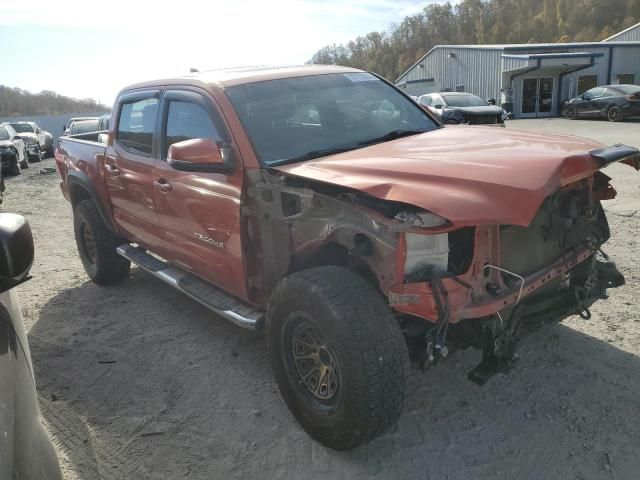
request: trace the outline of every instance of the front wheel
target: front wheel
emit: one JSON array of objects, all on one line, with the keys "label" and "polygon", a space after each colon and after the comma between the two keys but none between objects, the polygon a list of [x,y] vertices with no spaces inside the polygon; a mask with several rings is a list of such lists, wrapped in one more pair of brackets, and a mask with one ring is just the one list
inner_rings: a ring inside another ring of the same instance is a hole
[{"label": "front wheel", "polygon": [[565,118],[570,119],[572,120],[576,118],[576,114],[575,107],[574,107],[570,105],[568,106],[566,106],[564,110],[564,114]]},{"label": "front wheel", "polygon": [[290,410],[304,430],[320,443],[337,450],[348,450],[375,438],[396,422],[402,411],[405,388],[405,377],[409,372],[407,347],[397,322],[381,294],[361,277],[342,267],[326,266],[297,272],[282,280],[273,291],[267,315],[266,331],[274,373],[281,393]]},{"label": "front wheel", "polygon": [[79,255],[87,274],[95,283],[103,285],[115,283],[127,277],[130,269],[130,262],[118,254],[116,248],[124,242],[106,226],[92,200],[83,200],[74,207],[74,232]]},{"label": "front wheel", "polygon": [[612,122],[617,122],[622,120],[622,114],[619,107],[615,105],[608,107],[607,114],[607,119]]},{"label": "front wheel", "polygon": [[10,166],[9,170],[9,174],[12,175],[20,175],[21,171],[20,162],[19,162],[17,157],[16,156],[15,162]]}]

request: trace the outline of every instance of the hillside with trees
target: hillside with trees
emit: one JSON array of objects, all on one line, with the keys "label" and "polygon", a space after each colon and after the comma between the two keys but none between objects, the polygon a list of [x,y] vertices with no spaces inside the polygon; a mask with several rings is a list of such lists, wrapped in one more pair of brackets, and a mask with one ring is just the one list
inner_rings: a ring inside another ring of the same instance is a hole
[{"label": "hillside with trees", "polygon": [[35,94],[18,88],[13,88],[0,85],[0,116],[51,115],[71,113],[98,112],[106,112],[110,110],[107,106],[100,104],[92,99],[77,99],[61,95],[51,91],[43,91]]},{"label": "hillside with trees", "polygon": [[398,25],[392,25],[388,31],[369,33],[345,44],[325,46],[313,55],[311,63],[344,65],[370,70],[393,80],[418,60],[435,45],[450,44],[483,44],[600,41],[640,21],[640,0],[464,0],[459,3],[429,4],[419,13],[407,17]]}]

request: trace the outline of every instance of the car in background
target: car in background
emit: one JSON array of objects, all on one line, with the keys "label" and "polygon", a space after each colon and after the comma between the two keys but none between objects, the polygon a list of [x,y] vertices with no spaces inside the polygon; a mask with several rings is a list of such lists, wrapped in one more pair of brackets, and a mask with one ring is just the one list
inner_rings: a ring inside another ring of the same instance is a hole
[{"label": "car in background", "polygon": [[62,476],[54,447],[41,421],[30,353],[21,313],[14,287],[29,279],[29,272],[33,262],[34,254],[33,240],[29,224],[22,216],[11,213],[0,213],[0,433],[0,480],[61,480]]},{"label": "car in background", "polygon": [[10,125],[0,125],[0,160],[2,171],[18,176],[21,172],[21,168],[28,168],[29,164],[24,142],[20,136],[14,131]]},{"label": "car in background", "polygon": [[564,116],[569,119],[584,118],[605,118],[610,121],[614,122],[621,121],[628,117],[635,116],[640,116],[640,86],[627,84],[619,85],[606,85],[593,88],[587,91],[581,95],[566,102],[564,108]]},{"label": "car in background", "polygon": [[[53,156],[53,152],[54,148],[53,143],[53,135],[49,132],[40,128],[36,122],[28,121],[21,121],[19,122],[11,122],[11,126],[18,131],[23,130],[27,133],[31,132],[36,134],[40,150],[48,156]],[[16,125],[20,125],[17,129]]]},{"label": "car in background", "polygon": [[504,111],[500,106],[491,105],[483,99],[475,95],[469,93],[455,92],[437,92],[423,95],[418,98],[418,103],[424,107],[438,119],[445,124],[495,125],[504,126]]},{"label": "car in background", "polygon": [[11,127],[24,142],[26,147],[27,156],[29,162],[40,161],[42,158],[42,153],[38,136],[30,122],[6,122],[2,124]]},{"label": "car in background", "polygon": [[[63,127],[63,135],[73,135],[81,133],[85,133],[95,131],[97,131],[99,121],[99,117],[75,117],[70,119],[68,123]],[[82,124],[82,126],[78,126],[78,124]]]}]

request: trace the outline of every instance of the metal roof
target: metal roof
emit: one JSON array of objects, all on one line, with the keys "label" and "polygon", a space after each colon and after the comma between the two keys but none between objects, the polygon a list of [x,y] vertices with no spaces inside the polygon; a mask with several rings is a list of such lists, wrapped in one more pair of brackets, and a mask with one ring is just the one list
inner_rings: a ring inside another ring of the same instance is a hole
[{"label": "metal roof", "polygon": [[[640,46],[640,41],[634,41],[632,42],[584,42],[562,43],[503,44],[467,45],[438,45],[433,47],[409,68],[398,77],[394,82],[397,83],[408,73],[419,64],[436,49],[467,49],[490,50],[517,51],[542,48],[546,49],[557,50],[572,48],[608,48],[618,46]],[[565,53],[570,54],[570,52]]]},{"label": "metal roof", "polygon": [[612,40],[620,36],[622,36],[636,29],[640,30],[640,23],[631,26],[622,31],[615,34],[603,40],[602,42],[606,42],[608,43]]}]

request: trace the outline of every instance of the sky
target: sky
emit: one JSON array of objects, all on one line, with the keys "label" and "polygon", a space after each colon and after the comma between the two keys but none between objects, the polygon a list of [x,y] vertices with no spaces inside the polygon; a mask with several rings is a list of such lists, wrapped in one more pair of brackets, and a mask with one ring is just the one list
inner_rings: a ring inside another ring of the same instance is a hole
[{"label": "sky", "polygon": [[131,83],[163,77],[185,75],[192,66],[201,70],[234,66],[300,64],[310,59],[317,50],[328,44],[343,43],[374,30],[387,30],[391,24],[419,11],[433,0],[172,0],[168,1],[128,0],[91,1],[87,0],[0,0],[0,84],[21,88],[34,92],[49,90],[77,98],[93,98],[110,106],[121,88]]}]

